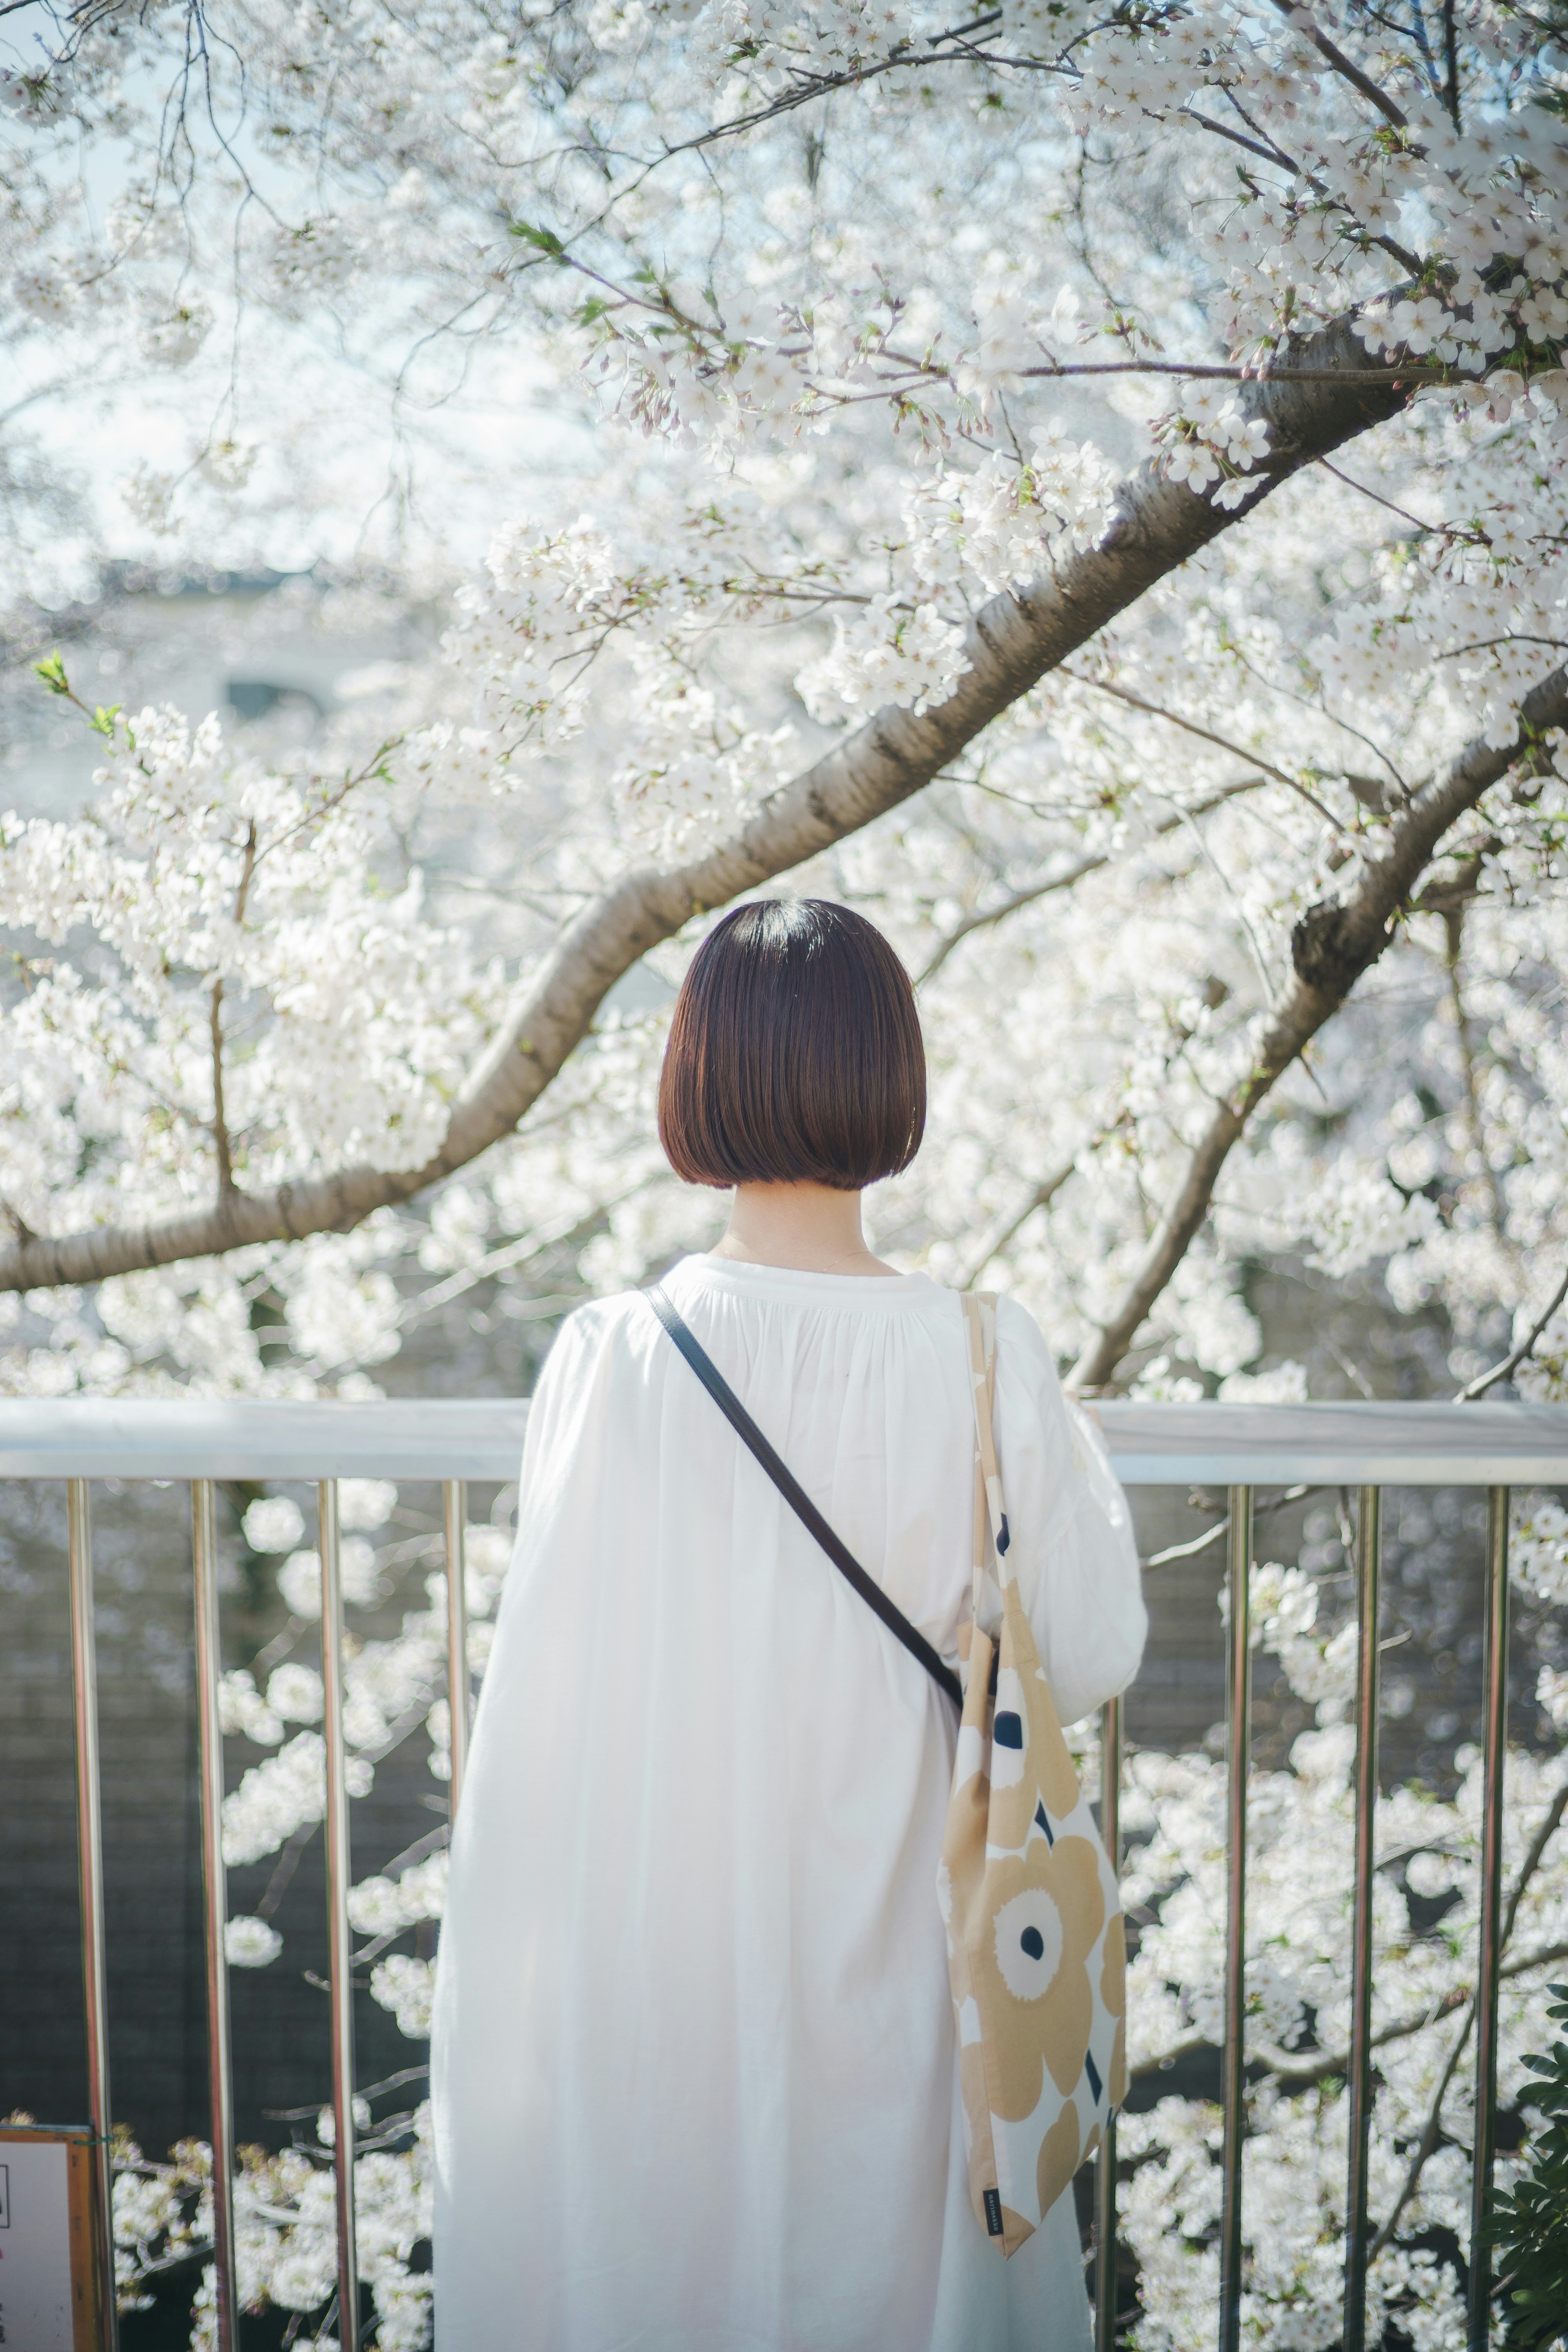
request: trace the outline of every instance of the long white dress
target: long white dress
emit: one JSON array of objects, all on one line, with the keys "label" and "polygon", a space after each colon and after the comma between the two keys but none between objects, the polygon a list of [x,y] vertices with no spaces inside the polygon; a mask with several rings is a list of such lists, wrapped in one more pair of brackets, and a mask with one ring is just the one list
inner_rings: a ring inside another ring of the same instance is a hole
[{"label": "long white dress", "polygon": [[[438,1956],[434,2037],[437,2347],[459,2352],[1083,2352],[1090,2335],[1071,2199],[1006,2263],[971,2212],[943,1935],[933,1891],[954,1745],[952,1706],[816,1548],[636,1293],[581,1308],[563,1325],[537,1386],[521,1473],[518,1541],[476,1724]],[[729,1381],[845,1542],[950,1659],[969,1598],[973,1438],[967,1362],[957,1297],[925,1277],[832,1277],[689,1257],[665,1286]],[[1078,1718],[1131,1679],[1146,1632],[1128,1510],[1094,1432],[1063,1399],[1048,1350],[1029,1316],[1001,1302],[995,1422],[1016,1572],[1063,1721]]]}]

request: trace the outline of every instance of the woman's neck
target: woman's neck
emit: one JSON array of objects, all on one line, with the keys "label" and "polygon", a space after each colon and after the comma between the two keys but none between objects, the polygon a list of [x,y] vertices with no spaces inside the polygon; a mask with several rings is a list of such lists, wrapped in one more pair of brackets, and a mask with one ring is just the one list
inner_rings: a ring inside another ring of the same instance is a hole
[{"label": "woman's neck", "polygon": [[726,1231],[712,1255],[744,1263],[828,1275],[897,1276],[898,1270],[875,1257],[867,1247],[861,1225],[861,1194],[812,1182],[791,1183],[744,1183],[738,1186]]}]

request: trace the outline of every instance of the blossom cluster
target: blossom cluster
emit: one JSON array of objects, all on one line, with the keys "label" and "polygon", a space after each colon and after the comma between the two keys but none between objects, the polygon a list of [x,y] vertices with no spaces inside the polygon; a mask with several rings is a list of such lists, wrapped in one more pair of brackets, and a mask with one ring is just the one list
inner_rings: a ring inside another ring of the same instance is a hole
[{"label": "blossom cluster", "polygon": [[[241,2309],[285,2315],[291,2339],[325,2348],[335,2340],[321,2329],[336,2291],[336,2219],[331,2112],[322,2112],[314,2141],[271,2155],[252,2147],[240,2151],[234,2192],[237,2273]],[[428,2104],[374,2126],[367,2103],[355,2101],[362,2149],[354,2163],[357,2254],[381,2352],[422,2352],[430,2342],[432,2283],[426,2255],[432,2223],[433,2174]],[[117,2141],[114,2160],[114,2258],[122,2312],[152,2307],[145,2282],[159,2266],[202,2252],[212,2229],[210,2147],[195,2139],[180,2143],[164,2162],[149,2162],[133,2141]],[[216,2282],[208,2264],[192,2310],[191,2352],[215,2352]]]}]

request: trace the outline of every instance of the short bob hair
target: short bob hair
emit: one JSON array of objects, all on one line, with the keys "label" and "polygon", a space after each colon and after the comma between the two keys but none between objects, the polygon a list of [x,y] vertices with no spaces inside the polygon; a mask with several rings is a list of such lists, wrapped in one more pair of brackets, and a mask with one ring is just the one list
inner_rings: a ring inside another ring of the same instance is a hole
[{"label": "short bob hair", "polygon": [[677,1000],[659,1087],[658,1118],[660,1142],[676,1173],[686,1181],[722,1188],[744,1182],[814,1182],[854,1192],[908,1167],[921,1143],[926,1108],[926,1055],[910,980],[894,950],[870,922],[846,907],[824,900],[768,900],[747,903],[723,918],[699,950]]}]

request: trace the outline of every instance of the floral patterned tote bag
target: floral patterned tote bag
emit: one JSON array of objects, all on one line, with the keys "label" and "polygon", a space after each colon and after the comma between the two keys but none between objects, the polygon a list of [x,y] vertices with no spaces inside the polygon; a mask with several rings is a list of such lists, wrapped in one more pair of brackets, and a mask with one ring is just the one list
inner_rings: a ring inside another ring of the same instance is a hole
[{"label": "floral patterned tote bag", "polygon": [[[1082,1797],[1016,1581],[1007,1573],[1008,1528],[993,1435],[995,1302],[992,1294],[966,1294],[962,1302],[970,1352],[976,1440],[973,1620],[959,1640],[964,1696],[937,1890],[947,1933],[973,2210],[1005,2257],[1023,2245],[1100,2144],[1103,2128],[1125,2096],[1125,1943],[1117,1882],[1089,1807]],[[994,1641],[979,1622],[992,1575],[1001,1589],[1001,1622]]]}]

